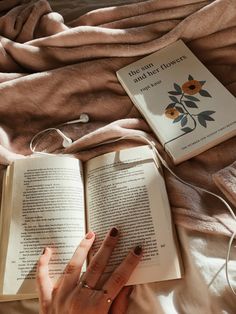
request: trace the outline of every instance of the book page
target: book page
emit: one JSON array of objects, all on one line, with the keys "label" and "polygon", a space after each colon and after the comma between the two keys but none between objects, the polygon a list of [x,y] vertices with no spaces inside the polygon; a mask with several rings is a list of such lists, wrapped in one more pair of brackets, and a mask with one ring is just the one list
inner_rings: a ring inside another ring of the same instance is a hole
[{"label": "book page", "polygon": [[169,205],[164,181],[161,172],[154,163],[152,150],[147,146],[143,146],[104,155],[93,159],[88,162],[85,167],[86,179],[86,199],[88,227],[97,234],[94,251],[98,249],[106,233],[112,226],[116,226],[120,230],[121,236],[119,242],[110,260],[110,263],[106,271],[110,272],[115,266],[119,264],[126,255],[128,251],[138,245],[142,245],[144,251],[144,255],[140,264],[131,277],[128,284],[134,284],[164,280],[180,277],[180,271],[177,251],[173,234]]},{"label": "book page", "polygon": [[35,284],[37,262],[44,248],[47,246],[53,248],[53,255],[50,265],[50,276],[55,279],[61,274],[65,266],[85,233],[84,198],[83,181],[80,163],[77,159],[68,157],[45,157],[41,158],[32,158],[17,160],[14,164],[12,188],[12,214],[8,247],[3,288],[3,293],[8,295],[17,294],[36,293],[36,282]]},{"label": "book page", "polygon": [[[2,188],[1,212],[0,221],[0,286],[1,288],[2,286],[4,275],[5,267],[6,255],[8,244],[9,233],[11,218],[11,212],[12,214],[11,207],[8,205],[11,204],[11,196],[12,184],[11,186],[12,178],[12,167],[7,167],[3,177]],[[1,291],[3,290],[0,288],[0,292]]]}]

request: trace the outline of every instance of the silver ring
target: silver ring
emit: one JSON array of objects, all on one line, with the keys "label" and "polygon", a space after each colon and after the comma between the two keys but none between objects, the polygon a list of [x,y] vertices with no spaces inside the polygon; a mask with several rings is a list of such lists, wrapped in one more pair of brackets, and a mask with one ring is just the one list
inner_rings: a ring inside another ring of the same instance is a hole
[{"label": "silver ring", "polygon": [[107,291],[102,289],[95,289],[89,286],[86,282],[87,281],[85,281],[81,280],[83,281],[78,281],[78,285],[80,289],[84,288],[89,289],[95,291],[100,291],[100,292],[102,291],[104,295],[105,296],[107,297],[106,300],[107,303],[109,304],[113,302],[113,301],[109,296]]},{"label": "silver ring", "polygon": [[88,285],[85,281],[78,281],[78,284],[79,288],[85,288],[93,290],[93,288]]},{"label": "silver ring", "polygon": [[82,288],[83,288],[91,289],[92,291],[92,287],[90,287],[90,286],[85,283],[87,282],[83,282],[82,284]]}]

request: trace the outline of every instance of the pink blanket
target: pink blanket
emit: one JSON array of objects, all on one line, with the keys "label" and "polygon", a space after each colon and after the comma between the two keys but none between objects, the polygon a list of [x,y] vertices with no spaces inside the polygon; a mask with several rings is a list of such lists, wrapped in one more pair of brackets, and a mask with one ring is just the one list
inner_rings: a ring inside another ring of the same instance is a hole
[{"label": "pink blanket", "polygon": [[[73,153],[84,161],[99,154],[137,144],[133,142],[125,142],[100,146],[96,148],[91,147],[101,142],[124,135],[147,134],[151,135],[150,129],[133,105],[118,82],[114,71],[181,38],[217,78],[236,96],[236,0],[203,1],[199,0],[152,0],[110,7],[108,2],[100,3],[103,8],[89,11],[94,6],[75,6],[62,12],[66,19],[66,24],[60,14],[53,12],[47,0],[33,1],[9,0],[0,2],[0,72],[0,156],[1,170],[11,161],[24,155],[30,154],[29,143],[32,137],[41,130],[78,118],[81,113],[86,112],[90,117],[90,123],[63,127],[63,131],[75,141],[68,149],[61,149],[61,139],[55,134],[42,138],[36,149],[51,152]],[[228,213],[223,203],[213,197],[184,185],[166,172],[166,183],[176,224],[192,230],[229,236],[232,230],[236,230],[236,224]],[[175,167],[158,143],[159,150],[176,173],[185,180],[220,194],[219,190],[212,180],[212,174],[236,161],[236,139],[233,138]]]},{"label": "pink blanket", "polygon": [[[115,71],[141,56],[155,51],[181,38],[232,93],[236,96],[236,48],[236,2],[232,0],[204,1],[190,0],[172,1],[149,1],[94,10],[73,20],[66,26],[61,15],[52,11],[47,1],[42,0],[37,2],[17,1],[0,1],[0,9],[2,13],[0,20],[1,39],[0,64],[1,69],[0,80],[0,143],[1,163],[6,164],[19,154],[30,155],[29,144],[31,137],[41,130],[79,117],[83,111],[89,114],[91,122],[85,125],[75,125],[64,127],[64,131],[76,142],[63,152],[75,153],[84,160],[101,153],[119,148],[128,144],[110,145],[89,149],[87,148],[105,140],[128,134],[151,132],[116,79]],[[223,204],[213,198],[185,186],[166,173],[166,181],[176,223],[192,229],[208,232],[229,234],[229,226],[235,227]],[[190,182],[217,192],[216,186],[212,183],[211,174],[228,165],[236,159],[236,140],[234,138],[174,168],[178,175]],[[61,150],[61,141],[55,134],[43,139],[37,149]]]}]

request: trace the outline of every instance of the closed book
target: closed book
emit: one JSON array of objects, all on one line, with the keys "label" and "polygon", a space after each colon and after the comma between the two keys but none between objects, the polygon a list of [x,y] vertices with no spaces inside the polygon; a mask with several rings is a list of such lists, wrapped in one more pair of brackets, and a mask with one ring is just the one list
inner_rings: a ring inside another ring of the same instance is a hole
[{"label": "closed book", "polygon": [[172,158],[174,163],[177,164],[199,154],[208,149],[232,137],[236,134],[236,99],[198,59],[184,43],[180,40],[117,71],[117,75],[118,79],[136,107],[144,117],[161,143]]}]

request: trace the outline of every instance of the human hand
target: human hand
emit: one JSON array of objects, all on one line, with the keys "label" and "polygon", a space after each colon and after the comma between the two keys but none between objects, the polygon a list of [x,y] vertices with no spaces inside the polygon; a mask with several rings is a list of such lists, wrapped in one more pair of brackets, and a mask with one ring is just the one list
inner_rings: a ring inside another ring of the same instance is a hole
[{"label": "human hand", "polygon": [[112,273],[102,286],[99,281],[104,271],[113,250],[119,238],[118,229],[112,228],[105,238],[100,248],[91,261],[85,274],[80,278],[82,266],[86,259],[89,251],[95,239],[95,233],[89,232],[79,245],[70,261],[66,267],[64,272],[55,285],[52,282],[49,276],[49,263],[52,253],[51,249],[47,248],[39,260],[37,274],[37,284],[39,292],[40,314],[107,314],[109,311],[114,314],[118,313],[121,314],[125,313],[128,305],[127,298],[131,292],[130,287],[123,288],[142,256],[142,248],[138,246],[132,250],[118,267]]}]

